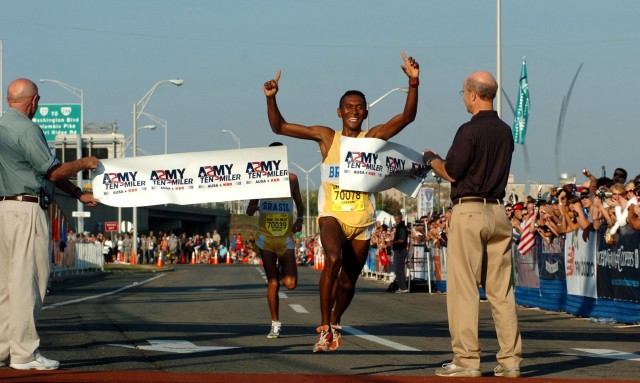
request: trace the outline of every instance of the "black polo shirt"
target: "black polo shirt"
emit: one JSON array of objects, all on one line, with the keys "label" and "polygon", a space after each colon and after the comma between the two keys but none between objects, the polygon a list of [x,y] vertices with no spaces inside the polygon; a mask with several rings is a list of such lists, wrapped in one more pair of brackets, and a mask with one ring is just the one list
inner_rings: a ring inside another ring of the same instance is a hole
[{"label": "black polo shirt", "polygon": [[403,220],[400,223],[396,225],[395,230],[393,241],[402,240],[402,243],[392,243],[392,250],[401,250],[407,248],[408,230]]},{"label": "black polo shirt", "polygon": [[456,134],[452,145],[447,154],[445,168],[447,173],[457,181],[452,184],[451,199],[455,200],[459,198],[471,196],[502,200],[505,196],[514,145],[511,128],[499,118],[497,112],[492,110],[477,112],[470,121],[460,126]]}]

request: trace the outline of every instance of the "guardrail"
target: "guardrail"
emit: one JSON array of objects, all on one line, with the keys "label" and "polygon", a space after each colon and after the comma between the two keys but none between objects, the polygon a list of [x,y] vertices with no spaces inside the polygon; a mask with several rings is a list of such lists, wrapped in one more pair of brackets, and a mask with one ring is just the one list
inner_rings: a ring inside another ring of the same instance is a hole
[{"label": "guardrail", "polygon": [[61,251],[60,242],[52,242],[52,255],[51,276],[55,277],[80,274],[104,270],[104,263],[103,248],[100,243],[71,242]]},{"label": "guardrail", "polygon": [[[516,244],[512,244],[513,266],[513,278],[515,286],[516,302],[520,305],[554,311],[562,311],[581,317],[588,317],[603,323],[640,323],[640,232],[628,227],[619,228],[619,236],[615,244],[608,245],[604,240],[605,228],[597,232],[593,231],[585,233],[581,230],[566,234],[565,238],[555,238],[547,243],[537,236],[533,249],[524,255],[518,253]],[[407,264],[407,275],[412,281],[428,283],[430,292],[446,292],[447,256],[446,247],[433,247],[428,244],[423,253],[412,247],[411,256]],[[394,274],[381,267],[375,251],[371,251],[363,272],[363,276],[386,281],[394,281]],[[480,298],[486,298],[480,286]]]}]

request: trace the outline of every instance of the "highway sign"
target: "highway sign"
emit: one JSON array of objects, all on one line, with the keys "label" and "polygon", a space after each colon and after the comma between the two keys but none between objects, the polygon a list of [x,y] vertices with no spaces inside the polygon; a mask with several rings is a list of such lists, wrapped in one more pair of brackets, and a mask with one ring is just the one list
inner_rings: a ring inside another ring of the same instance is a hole
[{"label": "highway sign", "polygon": [[80,134],[81,130],[81,104],[40,104],[33,119],[34,122],[40,126],[45,134],[47,141],[55,141],[56,135],[73,135]]}]

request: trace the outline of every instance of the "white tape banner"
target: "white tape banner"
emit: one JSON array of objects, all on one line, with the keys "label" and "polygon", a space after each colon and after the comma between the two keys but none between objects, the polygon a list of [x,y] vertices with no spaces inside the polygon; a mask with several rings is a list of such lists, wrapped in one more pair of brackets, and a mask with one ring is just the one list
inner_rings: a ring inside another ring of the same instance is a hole
[{"label": "white tape banner", "polygon": [[172,203],[181,205],[212,202],[221,202],[237,200],[286,197],[290,197],[289,177],[286,146],[271,147],[161,155],[102,160],[98,169],[93,173],[92,184],[94,196],[106,205],[118,207],[136,207]]},{"label": "white tape banner", "polygon": [[412,149],[398,144],[375,138],[356,138],[342,137],[340,149],[340,175],[339,188],[346,190],[373,192],[378,192],[394,188],[414,198],[418,195],[423,179],[427,176],[428,170],[424,164],[421,154]]}]

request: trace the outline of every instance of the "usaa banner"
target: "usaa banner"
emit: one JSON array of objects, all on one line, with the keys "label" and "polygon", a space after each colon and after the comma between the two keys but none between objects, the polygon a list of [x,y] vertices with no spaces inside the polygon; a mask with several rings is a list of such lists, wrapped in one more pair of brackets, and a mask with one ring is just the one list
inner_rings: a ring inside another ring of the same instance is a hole
[{"label": "usaa banner", "polygon": [[425,166],[421,154],[412,149],[398,144],[375,138],[356,138],[342,137],[340,149],[339,189],[370,192],[378,192],[394,188],[412,197],[417,197],[423,180],[428,175],[428,170]]},{"label": "usaa banner", "polygon": [[118,207],[137,207],[172,203],[181,205],[249,199],[289,197],[290,192],[286,145],[270,147],[161,155],[102,160],[92,179],[93,195],[106,205]]}]

